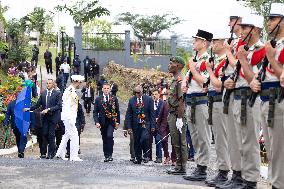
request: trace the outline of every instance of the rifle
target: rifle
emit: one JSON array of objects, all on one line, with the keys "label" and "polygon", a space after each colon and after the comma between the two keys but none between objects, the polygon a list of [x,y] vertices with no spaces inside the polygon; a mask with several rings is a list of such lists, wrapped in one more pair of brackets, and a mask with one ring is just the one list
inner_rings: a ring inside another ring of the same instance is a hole
[{"label": "rifle", "polygon": [[[221,90],[223,93],[224,87],[224,85],[223,85],[225,81],[225,71],[227,68],[229,64],[229,60],[227,56],[226,61],[222,69],[223,78],[222,76],[221,80],[222,84]],[[233,32],[235,26],[239,18],[235,21],[235,22],[230,31],[231,35],[227,42],[229,45],[231,44],[234,39],[233,36],[234,33]]]},{"label": "rifle", "polygon": [[[257,79],[260,83],[265,79],[266,73],[266,69],[269,63],[269,62],[266,56],[265,57],[262,63],[262,66],[256,78],[256,81]],[[248,104],[250,107],[254,107],[253,106],[257,97],[260,92],[260,91],[258,92],[252,92],[252,93],[249,99]],[[271,43],[271,44],[274,49],[276,47],[276,43],[275,38],[269,42]]]},{"label": "rifle", "polygon": [[[224,114],[228,114],[228,110],[230,98],[231,93],[235,90],[233,89],[227,89],[224,95],[223,102],[224,103],[223,112]],[[241,67],[240,61],[238,60],[236,64],[236,66],[234,72],[229,78],[235,82],[238,80],[239,76],[239,74]],[[248,45],[247,44],[248,44],[250,40],[252,35],[251,33],[254,28],[253,26],[245,38],[244,40],[245,42],[248,37],[248,41],[246,45],[245,44],[244,48],[247,52],[249,49]]]},{"label": "rifle", "polygon": [[[213,46],[211,49],[210,55],[211,54],[210,58],[209,59],[209,63],[213,64],[212,65],[213,70],[214,68],[214,61],[213,50]],[[210,83],[210,76],[204,84],[203,83],[203,88],[208,88],[208,87]]]},{"label": "rifle", "polygon": [[[188,77],[188,84],[190,84],[193,76],[192,72],[190,70]],[[197,62],[197,58],[198,52],[197,50],[194,58],[193,61],[196,62]]]}]

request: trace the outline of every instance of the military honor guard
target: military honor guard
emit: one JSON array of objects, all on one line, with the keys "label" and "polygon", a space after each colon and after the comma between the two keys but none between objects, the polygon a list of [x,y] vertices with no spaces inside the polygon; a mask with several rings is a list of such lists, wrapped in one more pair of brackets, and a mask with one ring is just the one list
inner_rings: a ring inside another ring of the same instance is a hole
[{"label": "military honor guard", "polygon": [[63,94],[62,101],[62,107],[61,118],[64,123],[65,129],[65,133],[63,136],[60,144],[56,154],[56,157],[64,160],[68,160],[65,158],[66,152],[67,143],[70,138],[70,161],[84,161],[78,156],[79,146],[79,139],[78,132],[76,127],[76,123],[78,108],[78,96],[75,89],[79,89],[81,82],[84,81],[84,77],[80,75],[71,75],[72,83],[69,87],[68,86],[65,90]]},{"label": "military honor guard", "polygon": [[284,106],[281,93],[281,89],[283,92],[283,82],[280,87],[279,81],[279,77],[283,79],[284,51],[284,3],[273,3],[271,6],[271,10],[268,16],[268,23],[267,23],[270,40],[265,43],[266,58],[264,59],[260,73],[255,76],[250,84],[252,91],[260,95],[261,103],[261,120],[264,126],[268,128],[269,136],[264,139],[269,141],[271,146],[269,153],[270,154],[269,177],[273,189],[281,189],[284,185],[284,165],[282,160],[284,155],[283,142],[284,124]]},{"label": "military honor guard", "polygon": [[192,181],[204,181],[207,177],[207,167],[209,163],[210,137],[210,127],[207,121],[208,117],[207,98],[207,93],[203,89],[203,85],[208,79],[209,75],[206,69],[206,63],[209,59],[209,55],[207,51],[213,38],[213,34],[207,31],[202,30],[198,30],[196,36],[193,36],[194,40],[193,45],[196,52],[196,56],[189,62],[190,69],[187,74],[185,78],[186,83],[188,88],[186,96],[187,108],[187,117],[189,121],[191,135],[194,148],[196,151],[195,159],[196,159],[197,166],[194,172],[187,176],[184,176],[184,179]]},{"label": "military honor guard", "polygon": [[208,112],[209,116],[208,120],[208,124],[212,125],[212,129],[215,137],[215,146],[217,157],[217,162],[218,172],[216,176],[211,179],[204,181],[208,186],[212,187],[223,184],[228,180],[228,173],[230,170],[230,164],[228,148],[227,136],[224,116],[223,115],[222,90],[222,68],[224,67],[226,60],[225,47],[224,49],[225,40],[229,39],[225,34],[221,35],[218,33],[214,35],[212,42],[212,51],[215,55],[215,61],[213,57],[206,64],[206,68],[209,74],[210,82],[208,89]]},{"label": "military honor guard", "polygon": [[120,122],[120,113],[118,99],[114,96],[110,94],[110,84],[106,83],[105,82],[102,86],[102,90],[103,94],[100,96],[96,98],[93,112],[93,116],[95,123],[96,127],[100,129],[103,142],[103,150],[105,158],[104,162],[114,161],[112,156],[113,152],[114,140],[113,134],[114,130],[118,129]]},{"label": "military honor guard", "polygon": [[185,121],[186,123],[185,114],[185,107],[181,85],[182,81],[181,71],[185,65],[185,61],[179,56],[175,56],[170,59],[170,63],[168,68],[170,73],[172,74],[174,78],[171,82],[169,89],[167,102],[169,109],[168,122],[173,146],[175,150],[176,154],[176,166],[172,169],[167,170],[167,174],[180,175],[186,175],[186,167],[188,156],[188,152],[186,138],[186,126]]}]

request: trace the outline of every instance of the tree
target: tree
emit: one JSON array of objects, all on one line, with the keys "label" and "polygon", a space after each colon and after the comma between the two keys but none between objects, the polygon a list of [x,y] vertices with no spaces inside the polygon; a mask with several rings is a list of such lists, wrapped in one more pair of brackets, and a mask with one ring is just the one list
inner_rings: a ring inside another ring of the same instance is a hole
[{"label": "tree", "polygon": [[76,2],[74,2],[76,3],[68,7],[66,4],[63,6],[57,5],[59,6],[55,7],[55,10],[63,12],[62,11],[68,12],[72,17],[76,25],[82,26],[84,24],[88,22],[94,18],[99,17],[106,15],[110,15],[110,12],[106,8],[96,5],[100,2],[97,0],[93,0],[90,2],[86,2],[85,0],[81,0]]},{"label": "tree", "polygon": [[7,32],[9,39],[9,45],[10,47],[8,53],[8,59],[11,60],[19,62],[17,61],[25,60],[29,57],[30,53],[30,47],[28,43],[29,40],[25,33],[24,34],[25,28],[22,26],[20,21],[16,19],[13,19],[9,21],[7,25]]},{"label": "tree", "polygon": [[173,26],[182,22],[182,21],[179,17],[175,17],[170,14],[156,15],[149,16],[145,16],[138,14],[132,14],[129,12],[125,12],[127,13],[122,13],[117,16],[117,21],[114,23],[117,24],[126,23],[132,27],[134,31],[134,34],[138,39],[143,40],[157,38],[162,31],[167,30],[168,30]]},{"label": "tree", "polygon": [[7,6],[2,6],[1,1],[0,4],[0,23],[1,21],[4,25],[8,24],[6,22],[5,16],[4,18],[4,13],[10,8]]},{"label": "tree", "polygon": [[[252,0],[241,0],[242,1],[243,1],[245,6],[249,7],[253,10],[258,14],[264,16],[265,22],[265,32],[267,31],[267,27],[266,25],[267,21],[267,17],[265,16],[269,15],[272,3],[284,3],[284,0]],[[237,0],[237,1],[241,1],[239,0]]]}]

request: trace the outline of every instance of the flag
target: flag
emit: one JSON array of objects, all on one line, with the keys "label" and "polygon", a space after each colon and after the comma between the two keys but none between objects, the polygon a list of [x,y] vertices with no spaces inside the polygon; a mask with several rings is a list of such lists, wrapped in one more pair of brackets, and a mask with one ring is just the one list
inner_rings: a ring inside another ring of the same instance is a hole
[{"label": "flag", "polygon": [[26,108],[30,108],[31,102],[31,88],[32,87],[28,86],[24,88],[23,88],[21,92],[19,93],[17,97],[14,111],[15,117],[15,122],[16,126],[19,130],[22,136],[26,136],[29,129],[30,123],[30,112],[24,112],[23,109]]}]

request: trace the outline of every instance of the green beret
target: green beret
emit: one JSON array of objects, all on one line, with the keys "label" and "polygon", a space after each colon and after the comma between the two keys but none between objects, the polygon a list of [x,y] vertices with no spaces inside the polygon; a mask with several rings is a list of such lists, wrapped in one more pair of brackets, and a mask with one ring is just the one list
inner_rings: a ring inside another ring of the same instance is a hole
[{"label": "green beret", "polygon": [[171,57],[170,60],[170,61],[175,62],[176,62],[183,65],[184,67],[185,63],[185,62],[183,58],[179,56],[173,56],[175,57]]}]

